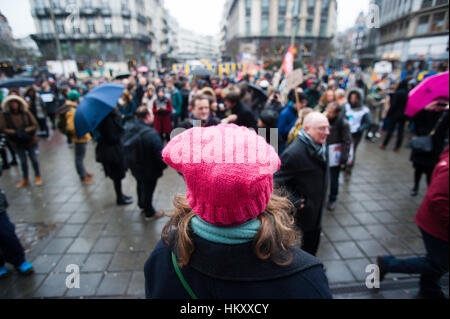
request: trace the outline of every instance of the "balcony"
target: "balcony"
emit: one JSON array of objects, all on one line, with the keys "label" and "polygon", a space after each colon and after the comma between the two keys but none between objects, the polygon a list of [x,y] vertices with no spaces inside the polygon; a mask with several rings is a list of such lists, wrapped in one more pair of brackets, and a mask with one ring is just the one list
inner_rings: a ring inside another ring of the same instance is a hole
[{"label": "balcony", "polygon": [[124,17],[129,17],[127,18],[131,17],[131,11],[127,8],[126,7],[122,7],[121,11],[121,15]]},{"label": "balcony", "polygon": [[138,22],[143,23],[141,24],[145,25],[147,24],[147,20],[146,17],[139,13],[138,12],[137,17]]},{"label": "balcony", "polygon": [[32,16],[37,17],[46,17],[50,15],[50,11],[46,8],[36,8],[32,10]]},{"label": "balcony", "polygon": [[103,16],[111,16],[112,14],[112,12],[110,8],[108,7],[103,7],[101,8],[100,9],[100,14]]},{"label": "balcony", "polygon": [[80,15],[85,16],[89,16],[98,15],[100,11],[100,9],[99,8],[87,7],[81,7],[80,10]]}]

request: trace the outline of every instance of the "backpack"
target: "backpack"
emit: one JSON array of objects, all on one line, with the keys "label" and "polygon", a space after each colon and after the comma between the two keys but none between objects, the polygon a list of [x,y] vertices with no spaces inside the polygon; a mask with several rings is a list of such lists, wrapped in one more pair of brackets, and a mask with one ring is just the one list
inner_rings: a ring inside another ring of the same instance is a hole
[{"label": "backpack", "polygon": [[67,114],[71,109],[71,107],[66,105],[62,105],[56,112],[56,126],[61,133],[65,135],[71,135],[71,132],[68,131],[67,126],[67,120],[66,116]]},{"label": "backpack", "polygon": [[145,159],[144,156],[144,152],[142,140],[142,136],[148,131],[145,127],[141,127],[131,122],[125,125],[125,131],[122,137],[122,145],[124,157],[125,167],[133,171],[143,168]]}]

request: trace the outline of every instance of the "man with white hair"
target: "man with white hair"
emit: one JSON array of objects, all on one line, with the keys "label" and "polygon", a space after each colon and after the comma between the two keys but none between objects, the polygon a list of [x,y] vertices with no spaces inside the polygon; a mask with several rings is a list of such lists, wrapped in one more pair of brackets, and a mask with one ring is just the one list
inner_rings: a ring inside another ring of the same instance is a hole
[{"label": "man with white hair", "polygon": [[302,249],[313,255],[317,253],[320,240],[322,213],[325,205],[328,182],[328,175],[327,170],[328,161],[326,147],[326,142],[327,138],[330,133],[330,125],[327,118],[322,114],[318,112],[312,112],[305,118],[303,127],[299,132],[297,137],[286,149],[281,156],[281,168],[274,176],[274,181],[277,185],[285,188],[290,192],[291,200],[297,208],[296,220],[296,224],[303,233]]}]

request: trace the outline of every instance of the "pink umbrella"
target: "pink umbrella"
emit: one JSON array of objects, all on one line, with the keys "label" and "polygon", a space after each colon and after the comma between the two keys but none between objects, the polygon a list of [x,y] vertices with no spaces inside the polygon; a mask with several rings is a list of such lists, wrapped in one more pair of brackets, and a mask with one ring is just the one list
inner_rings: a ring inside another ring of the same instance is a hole
[{"label": "pink umbrella", "polygon": [[431,76],[422,81],[417,87],[410,91],[406,109],[405,112],[406,115],[411,117],[423,109],[427,106],[432,102],[441,98],[449,100],[449,72],[447,72],[433,76]]},{"label": "pink umbrella", "polygon": [[147,66],[140,66],[137,70],[138,72],[143,73],[147,73],[149,70]]}]

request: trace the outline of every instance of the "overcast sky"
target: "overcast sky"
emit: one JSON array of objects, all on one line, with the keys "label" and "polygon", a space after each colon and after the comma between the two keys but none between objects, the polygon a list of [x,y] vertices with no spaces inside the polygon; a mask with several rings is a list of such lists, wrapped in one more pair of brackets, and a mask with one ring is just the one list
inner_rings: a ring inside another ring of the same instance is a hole
[{"label": "overcast sky", "polygon": [[[202,34],[215,35],[219,33],[220,23],[225,0],[165,0],[166,7],[177,20],[180,26]],[[0,0],[0,11],[6,16],[13,31],[14,37],[23,37],[35,32],[35,27],[31,16],[29,0]],[[360,11],[367,12],[369,0],[338,0],[338,31],[342,31],[353,25]]]}]

